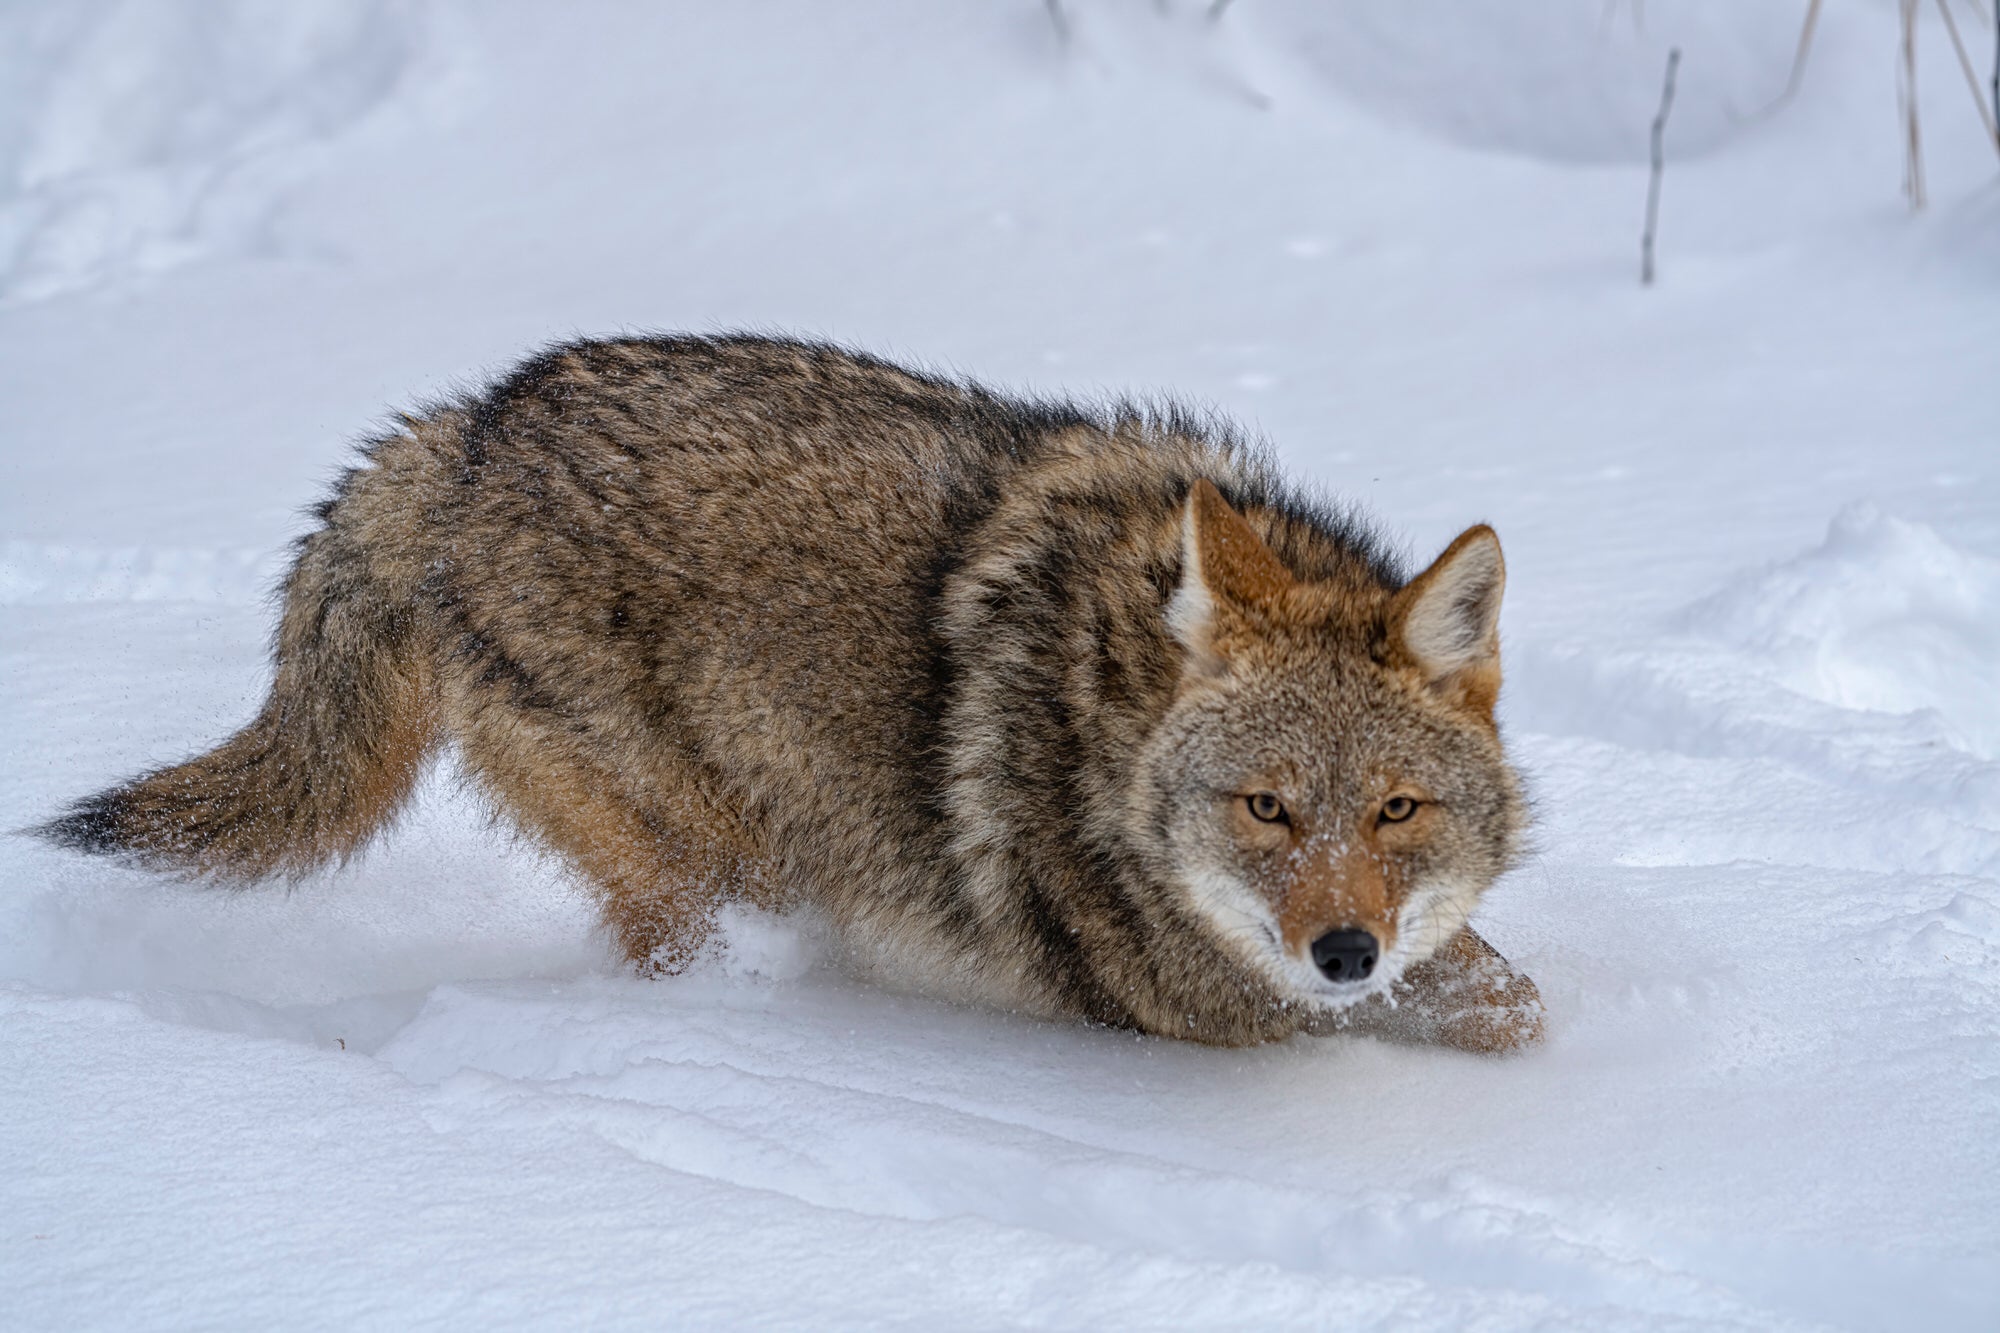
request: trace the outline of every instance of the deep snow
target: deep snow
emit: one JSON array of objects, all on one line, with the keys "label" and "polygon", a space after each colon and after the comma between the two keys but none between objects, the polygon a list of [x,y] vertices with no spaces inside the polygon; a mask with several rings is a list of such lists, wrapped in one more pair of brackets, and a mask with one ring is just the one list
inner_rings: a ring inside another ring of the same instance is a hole
[{"label": "deep snow", "polygon": [[[1540,981],[1553,1018],[1546,1048],[1505,1062],[1341,1038],[1227,1053],[950,1007],[869,989],[824,966],[813,922],[734,917],[727,944],[689,976],[649,984],[619,974],[563,872],[494,829],[441,771],[403,825],[356,864],[286,891],[207,893],[0,839],[0,1323],[24,1328],[687,1325],[1993,1328],[2000,1307],[2000,186],[1939,30],[1923,34],[1931,211],[1912,220],[1899,201],[1890,4],[1829,0],[1804,90],[1774,115],[1804,4],[1239,0],[1212,26],[1197,5],[1065,1],[1066,43],[1037,3],[696,6],[83,0],[0,11],[0,825],[216,740],[249,714],[264,680],[265,588],[348,441],[388,409],[495,371],[543,338],[635,327],[805,329],[1034,390],[1170,389],[1254,423],[1303,478],[1360,501],[1425,557],[1469,521],[1493,521],[1509,551],[1506,724],[1538,799],[1537,854],[1487,898],[1481,928]],[[1636,285],[1645,127],[1667,44],[1685,49],[1656,289]]]}]

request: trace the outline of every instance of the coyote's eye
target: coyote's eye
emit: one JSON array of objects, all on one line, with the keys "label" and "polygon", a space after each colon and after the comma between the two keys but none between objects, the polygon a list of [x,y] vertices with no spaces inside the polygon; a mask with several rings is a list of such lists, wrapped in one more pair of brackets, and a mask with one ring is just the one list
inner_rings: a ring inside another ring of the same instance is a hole
[{"label": "coyote's eye", "polygon": [[1259,792],[1247,797],[1248,808],[1255,819],[1267,823],[1288,823],[1289,819],[1284,804],[1275,794],[1268,792]]},{"label": "coyote's eye", "polygon": [[1383,803],[1380,814],[1382,822],[1401,822],[1407,820],[1416,812],[1418,802],[1409,796],[1398,795],[1393,796]]}]

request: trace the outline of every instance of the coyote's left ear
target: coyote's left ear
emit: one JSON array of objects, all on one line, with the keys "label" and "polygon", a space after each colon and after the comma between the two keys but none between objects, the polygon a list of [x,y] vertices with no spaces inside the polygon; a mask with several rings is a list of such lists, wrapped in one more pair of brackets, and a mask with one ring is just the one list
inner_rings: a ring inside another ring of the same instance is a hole
[{"label": "coyote's left ear", "polygon": [[1232,630],[1243,629],[1244,614],[1270,610],[1296,580],[1241,514],[1231,507],[1211,481],[1200,479],[1191,487],[1183,514],[1183,571],[1180,585],[1165,613],[1170,630],[1186,649],[1196,674],[1215,675],[1224,671]]},{"label": "coyote's left ear", "polygon": [[1458,696],[1467,705],[1490,713],[1500,686],[1498,623],[1506,569],[1498,538],[1491,528],[1480,524],[1463,532],[1429,568],[1398,592],[1392,602],[1388,621],[1391,634],[1433,689]]}]

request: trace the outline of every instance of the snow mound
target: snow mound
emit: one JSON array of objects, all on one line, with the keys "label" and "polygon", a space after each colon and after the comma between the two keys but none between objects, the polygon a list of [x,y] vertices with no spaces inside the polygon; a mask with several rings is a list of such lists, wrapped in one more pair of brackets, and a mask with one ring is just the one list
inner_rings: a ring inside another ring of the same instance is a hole
[{"label": "snow mound", "polygon": [[1675,633],[1636,648],[1533,645],[1519,657],[1510,704],[1530,729],[1597,735],[1643,749],[1678,749],[1693,753],[1780,753],[1862,770],[1900,750],[1920,751],[1926,766],[1952,752],[1975,768],[1994,769],[2000,746],[2000,562],[1953,546],[1929,526],[1888,516],[1870,504],[1856,504],[1837,515],[1823,544],[1793,559],[1742,576],[1675,616]]},{"label": "snow mound", "polygon": [[1689,609],[1685,626],[1739,651],[1767,677],[1804,696],[1844,709],[1893,714],[1927,714],[1948,731],[1956,747],[1990,760],[2000,757],[2000,562],[1958,549],[1925,524],[1901,520],[1863,502],[1840,512],[1821,547],[1744,579]]},{"label": "snow mound", "polygon": [[216,251],[255,252],[269,247],[269,223],[277,197],[301,169],[300,151],[352,127],[393,92],[414,51],[413,26],[399,3],[307,0],[273,6],[246,0],[80,0],[58,6],[14,6],[0,12],[0,298],[31,299],[99,284],[116,275],[158,270]]},{"label": "snow mound", "polygon": [[[1673,632],[1632,644],[1530,644],[1514,655],[1508,705],[1511,720],[1528,732],[1582,743],[1550,754],[1563,764],[1629,771],[1637,755],[1687,792],[1680,815],[1665,820],[1658,809],[1631,813],[1620,859],[1630,863],[1784,858],[1807,864],[1886,872],[1913,868],[1950,875],[1989,875],[2000,868],[2000,695],[2000,562],[1960,549],[1929,528],[1861,504],[1841,511],[1822,544],[1790,560],[1740,575],[1674,617]],[[1772,812],[1796,806],[1797,824]],[[1592,799],[1588,783],[1574,797]]]},{"label": "snow mound", "polygon": [[1346,97],[1389,117],[1462,145],[1566,162],[1629,162],[1645,160],[1668,51],[1678,45],[1684,52],[1670,128],[1672,148],[1679,157],[1707,151],[1730,139],[1785,86],[1797,41],[1802,7],[1740,4],[1735,0],[1627,0],[1550,0],[1530,5],[1491,0],[1440,7],[1386,2],[1327,6],[1319,0],[1274,0],[1257,6],[1256,24]]}]

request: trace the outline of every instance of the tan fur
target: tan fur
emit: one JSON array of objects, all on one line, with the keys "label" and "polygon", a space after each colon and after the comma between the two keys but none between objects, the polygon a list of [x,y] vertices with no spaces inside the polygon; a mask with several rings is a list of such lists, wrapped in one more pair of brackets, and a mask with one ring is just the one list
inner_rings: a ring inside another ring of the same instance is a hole
[{"label": "tan fur", "polygon": [[1464,713],[1491,719],[1501,685],[1497,632],[1497,607],[1505,579],[1505,567],[1496,534],[1484,524],[1471,527],[1454,540],[1434,563],[1395,596],[1388,617],[1392,642],[1409,643],[1412,613],[1428,598],[1435,598],[1441,591],[1449,598],[1459,588],[1440,589],[1440,584],[1454,571],[1470,563],[1480,565],[1482,574],[1490,561],[1491,598],[1496,618],[1486,623],[1477,643],[1462,646],[1450,661],[1427,662],[1421,652],[1404,651],[1405,660],[1450,695]]},{"label": "tan fur", "polygon": [[[394,816],[428,753],[447,740],[496,807],[594,883],[623,952],[637,964],[674,969],[697,953],[721,902],[815,903],[839,926],[856,966],[943,994],[1230,1045],[1357,1023],[1488,1050],[1534,1032],[1480,1015],[1530,1010],[1533,991],[1463,925],[1480,891],[1511,862],[1524,813],[1497,734],[1499,548],[1489,529],[1472,528],[1426,573],[1406,581],[1357,524],[1286,489],[1264,456],[1185,414],[1018,402],[824,346],[753,337],[579,343],[546,353],[485,393],[403,418],[327,501],[288,581],[272,696],[255,722],[214,752],[86,800],[44,830],[58,841],[180,872],[242,882],[343,857]],[[1321,933],[1365,927],[1384,943],[1384,971],[1369,987],[1330,988],[1301,955]],[[1280,791],[1290,816],[1282,834],[1245,824],[1245,798]],[[1385,824],[1384,801],[1417,793],[1418,815]]]},{"label": "tan fur", "polygon": [[1387,950],[1395,944],[1396,926],[1394,908],[1402,895],[1392,891],[1381,857],[1367,843],[1324,844],[1301,853],[1298,859],[1303,862],[1282,878],[1273,895],[1276,900],[1281,941],[1289,952],[1304,958],[1313,940],[1330,930],[1351,927],[1369,930]]}]

